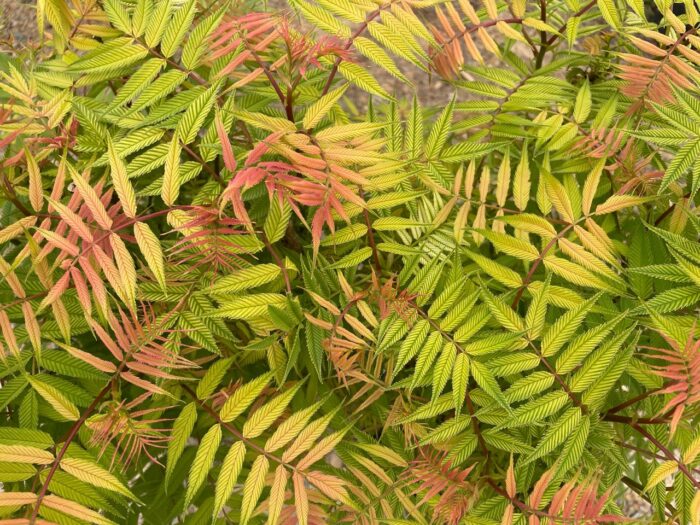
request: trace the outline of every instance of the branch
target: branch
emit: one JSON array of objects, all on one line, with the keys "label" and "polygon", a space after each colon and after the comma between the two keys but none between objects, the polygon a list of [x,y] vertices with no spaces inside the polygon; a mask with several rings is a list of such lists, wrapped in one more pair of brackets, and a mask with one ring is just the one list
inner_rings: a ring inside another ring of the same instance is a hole
[{"label": "branch", "polygon": [[642,427],[638,424],[633,422],[630,426],[652,443],[663,453],[667,460],[674,461],[677,465],[679,469],[687,478],[696,489],[696,490],[700,490],[700,482],[694,478],[686,465],[676,458],[672,452],[664,445]]},{"label": "branch", "polygon": [[[390,6],[391,2],[381,6],[370,14],[366,19],[361,26],[358,27],[348,40],[342,49],[346,50],[350,49],[355,39],[365,31],[370,23],[380,15],[382,10]],[[332,67],[328,78],[320,95],[323,96],[327,94],[337,73],[339,67],[343,59],[341,56],[338,56]]]},{"label": "branch", "polygon": [[525,290],[531,281],[537,268],[551,248],[563,237],[565,233],[573,227],[573,224],[569,224],[563,229],[553,238],[549,242],[543,249],[531,267],[516,295],[511,306],[513,310],[516,309],[521,298]]},{"label": "branch", "polygon": [[229,423],[222,421],[218,413],[204,401],[198,398],[195,392],[188,386],[184,384],[180,387],[216,421],[219,425],[227,430],[238,439],[243,442],[252,449],[261,454],[278,463],[283,465],[293,471],[298,471],[295,466],[284,461],[280,458],[268,452],[262,447],[258,445],[251,440],[244,437],[242,433]]},{"label": "branch", "polygon": [[267,237],[264,232],[261,232],[262,239],[267,249],[275,261],[275,263],[279,266],[283,276],[287,293],[291,293],[292,289],[291,285],[291,281],[286,268],[283,261],[280,256],[269,241]]},{"label": "branch", "polygon": [[62,446],[50,468],[38,495],[29,519],[29,525],[34,525],[36,521],[42,502],[48,490],[49,485],[65,454],[69,446],[76,437],[78,432],[87,419],[91,415],[107,393],[111,390],[112,381],[111,379],[93,400],[80,417],[73,425],[69,431],[64,441]]},{"label": "branch", "polygon": [[[381,275],[382,269],[381,264],[379,259],[378,252],[370,219],[368,211],[366,207],[363,207],[363,217],[367,228],[368,236],[368,241],[372,250],[373,260],[376,271]],[[364,201],[365,200],[364,191],[359,187],[359,194],[360,198]]]}]

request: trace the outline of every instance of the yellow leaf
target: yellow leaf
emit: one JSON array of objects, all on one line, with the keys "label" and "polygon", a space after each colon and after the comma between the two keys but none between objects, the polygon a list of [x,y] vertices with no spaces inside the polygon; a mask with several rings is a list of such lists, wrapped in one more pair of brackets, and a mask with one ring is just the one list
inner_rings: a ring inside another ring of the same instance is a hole
[{"label": "yellow leaf", "polygon": [[267,441],[264,448],[268,452],[274,452],[288,443],[298,435],[304,428],[313,414],[320,406],[320,401],[296,413],[295,413],[278,426],[273,435]]},{"label": "yellow leaf", "polygon": [[333,433],[320,440],[314,448],[304,458],[300,460],[296,467],[300,470],[304,470],[306,469],[332,451],[338,443],[342,440],[348,429],[344,429]]},{"label": "yellow leaf", "polygon": [[288,479],[288,475],[285,466],[281,464],[275,469],[275,475],[270,492],[269,501],[267,525],[277,525],[285,499],[286,485]]},{"label": "yellow leaf", "polygon": [[243,488],[243,496],[241,506],[240,523],[244,525],[248,522],[252,515],[265,485],[265,478],[269,469],[269,461],[265,455],[259,455],[254,461]]},{"label": "yellow leaf", "polygon": [[296,515],[299,525],[307,525],[308,523],[309,505],[307,493],[303,478],[299,471],[295,471],[293,475],[294,496],[295,500]]},{"label": "yellow leaf", "polygon": [[656,467],[649,477],[644,491],[648,491],[655,486],[663,481],[670,476],[674,474],[678,471],[678,464],[674,461],[670,460],[662,463]]},{"label": "yellow leaf", "polygon": [[571,202],[564,187],[557,179],[550,175],[545,175],[545,185],[547,196],[554,206],[557,212],[569,223],[574,223],[575,221],[574,213]]},{"label": "yellow leaf", "polygon": [[147,262],[148,266],[161,287],[164,291],[166,288],[164,258],[162,249],[159,240],[147,224],[142,222],[135,222],[134,227],[135,237],[138,245]]},{"label": "yellow leaf", "polygon": [[330,92],[323,96],[307,108],[302,124],[303,128],[308,130],[316,126],[331,109],[336,102],[340,99],[347,89],[349,85],[347,83],[342,86]]},{"label": "yellow leaf", "polygon": [[275,420],[279,417],[289,404],[296,393],[303,383],[299,382],[293,387],[272,399],[260,407],[247,418],[242,430],[243,436],[247,438],[254,438],[258,436],[273,424]]},{"label": "yellow leaf", "polygon": [[342,502],[346,500],[348,495],[345,489],[343,480],[337,477],[317,471],[305,472],[305,478],[327,496],[333,499],[333,500]]},{"label": "yellow leaf", "polygon": [[112,226],[112,221],[100,199],[96,192],[85,179],[82,175],[68,163],[68,170],[71,174],[72,179],[77,189],[91,213],[93,217],[102,229],[106,230],[110,230]]},{"label": "yellow leaf", "polygon": [[602,159],[597,162],[592,171],[588,175],[584,184],[582,195],[582,211],[586,216],[590,213],[592,202],[597,191],[600,179],[605,163],[605,159]]},{"label": "yellow leaf", "polygon": [[64,457],[60,463],[60,467],[66,472],[80,480],[90,485],[113,491],[126,496],[132,499],[137,499],[134,494],[117,479],[113,474],[94,462],[78,458],[68,458]]},{"label": "yellow leaf", "polygon": [[229,422],[233,420],[250,406],[253,402],[267,385],[272,377],[272,373],[267,373],[245,384],[237,389],[225,402],[220,411],[220,417],[223,422]]},{"label": "yellow leaf", "polygon": [[110,168],[110,172],[113,185],[125,214],[132,219],[136,216],[136,199],[134,190],[129,180],[126,167],[123,161],[118,155],[110,138],[108,141],[108,153]]},{"label": "yellow leaf", "polygon": [[37,495],[31,492],[0,492],[0,507],[10,507],[26,505],[35,503],[37,499]]},{"label": "yellow leaf", "polygon": [[166,205],[171,206],[178,199],[180,188],[180,175],[179,177],[181,148],[178,136],[174,135],[171,141],[165,161],[164,173],[161,191],[161,197]]},{"label": "yellow leaf", "polygon": [[33,446],[17,445],[8,445],[0,444],[0,462],[15,463],[22,463],[44,465],[51,464],[54,460],[54,456],[49,452]]},{"label": "yellow leaf", "polygon": [[59,391],[54,387],[39,380],[29,375],[27,379],[37,393],[60,415],[67,420],[74,421],[78,419],[80,415],[78,408]]},{"label": "yellow leaf", "polygon": [[99,513],[88,508],[82,505],[52,494],[44,497],[42,504],[47,507],[61,512],[96,525],[116,525],[114,522],[106,518]]},{"label": "yellow leaf", "polygon": [[34,225],[36,221],[36,216],[29,216],[21,219],[0,230],[0,244],[2,244],[17,237]]},{"label": "yellow leaf", "polygon": [[213,517],[215,519],[233,492],[237,480],[242,468],[246,450],[243,442],[237,440],[229,449],[223,461],[216,484]]},{"label": "yellow leaf", "polygon": [[601,215],[614,212],[622,209],[642,204],[654,199],[654,196],[647,197],[628,195],[613,195],[607,199],[607,200],[596,207],[595,214],[597,215]]},{"label": "yellow leaf", "polygon": [[691,522],[692,525],[700,525],[700,491],[697,491],[692,501],[689,509]]},{"label": "yellow leaf", "polygon": [[378,444],[366,443],[359,443],[355,445],[361,449],[398,467],[407,467],[407,463],[406,460],[393,450],[387,447]]},{"label": "yellow leaf", "polygon": [[43,204],[43,191],[41,174],[38,164],[28,148],[24,147],[24,153],[27,161],[28,183],[29,197],[30,203],[34,211],[41,211]]}]

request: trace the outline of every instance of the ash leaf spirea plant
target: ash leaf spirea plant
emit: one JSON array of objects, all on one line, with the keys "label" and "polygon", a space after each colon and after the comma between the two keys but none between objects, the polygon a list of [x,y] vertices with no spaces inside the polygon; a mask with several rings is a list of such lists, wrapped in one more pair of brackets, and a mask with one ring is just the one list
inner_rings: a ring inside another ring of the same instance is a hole
[{"label": "ash leaf spirea plant", "polygon": [[[0,62],[0,522],[8,524],[432,524],[507,525],[637,523],[700,524],[700,218],[697,205],[700,185],[700,15],[693,1],[590,0],[290,0],[286,3],[214,0],[38,0],[38,38],[23,47],[7,38]],[[651,505],[649,517],[628,516],[622,502],[631,491]]]}]

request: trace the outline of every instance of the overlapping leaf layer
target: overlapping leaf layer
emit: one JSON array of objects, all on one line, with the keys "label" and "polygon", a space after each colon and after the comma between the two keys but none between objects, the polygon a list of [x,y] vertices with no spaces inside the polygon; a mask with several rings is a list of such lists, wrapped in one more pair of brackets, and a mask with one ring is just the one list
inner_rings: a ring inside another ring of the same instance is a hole
[{"label": "overlapping leaf layer", "polygon": [[[628,519],[619,501],[630,490],[651,504],[649,523],[700,524],[700,218],[696,202],[700,183],[700,15],[693,1],[579,0],[290,0],[287,4],[212,0],[39,0],[37,42],[20,48],[9,39],[0,61],[0,441],[0,522],[10,524],[421,524],[520,525],[616,523]],[[430,106],[423,78],[451,88],[441,107]]]}]

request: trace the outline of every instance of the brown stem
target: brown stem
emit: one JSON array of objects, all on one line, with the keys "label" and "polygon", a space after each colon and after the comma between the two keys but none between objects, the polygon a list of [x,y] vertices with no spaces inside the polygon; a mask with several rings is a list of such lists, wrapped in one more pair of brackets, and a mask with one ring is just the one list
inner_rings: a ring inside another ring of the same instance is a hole
[{"label": "brown stem", "polygon": [[293,88],[289,87],[287,90],[286,99],[285,110],[287,118],[290,122],[295,122],[294,112],[293,107]]},{"label": "brown stem", "polygon": [[531,281],[537,268],[551,248],[563,237],[565,233],[569,231],[573,226],[573,224],[569,224],[564,228],[558,234],[549,241],[532,265],[521,286],[518,290],[511,306],[513,310],[516,309],[521,298],[525,290]]},{"label": "brown stem", "polygon": [[[657,226],[670,214],[674,211],[675,207],[677,204],[677,202],[674,202],[655,220],[654,225]],[[687,192],[683,197],[685,199],[689,198],[691,194],[691,192]]]},{"label": "brown stem", "polygon": [[[368,234],[368,241],[372,250],[373,260],[376,272],[381,274],[382,270],[381,264],[379,259],[378,252],[368,210],[366,207],[363,207],[363,216],[365,224],[367,228]],[[365,201],[364,191],[359,187],[359,196]]]},{"label": "brown stem", "polygon": [[[624,475],[621,479],[622,482],[634,492],[642,499],[648,503],[653,506],[653,504],[650,500],[648,495],[644,492],[644,488],[641,484],[630,478]],[[666,501],[666,508],[670,515],[675,515],[676,512],[672,504]]]},{"label": "brown stem", "polygon": [[[548,48],[547,41],[547,34],[543,29],[540,33],[540,45],[539,50],[536,57],[536,63],[535,68],[538,69],[542,66],[544,59],[546,53]],[[546,0],[540,0],[540,20],[546,24],[547,20],[547,7]]]},{"label": "brown stem", "polygon": [[573,404],[580,409],[583,414],[588,414],[588,407],[579,400],[556,370],[542,354],[538,352],[536,352],[541,361],[559,384],[567,395]]},{"label": "brown stem", "polygon": [[49,485],[63,458],[69,446],[86,420],[94,411],[98,405],[111,388],[111,379],[107,384],[98,394],[76,422],[72,426],[67,435],[60,450],[51,466],[39,492],[35,503],[29,518],[29,525],[33,525],[37,517],[43,500],[48,490]]},{"label": "brown stem", "polygon": [[631,427],[643,436],[657,447],[667,459],[676,463],[679,469],[687,478],[697,490],[700,490],[700,482],[694,478],[686,465],[676,458],[672,452],[664,445],[637,423],[631,423]]},{"label": "brown stem", "polygon": [[[392,3],[390,2],[382,6],[371,13],[362,24],[352,34],[342,49],[349,50],[355,39],[365,31],[370,23],[380,15],[382,10],[387,8]],[[327,94],[337,73],[339,67],[343,59],[342,56],[338,56],[335,61],[330,72],[327,80],[322,91],[321,96]]]},{"label": "brown stem", "polygon": [[287,110],[286,115],[291,122],[294,122],[293,114],[290,113],[287,107],[286,98],[279,85],[273,76],[267,64],[262,61],[254,49],[250,48],[247,42],[245,42],[247,50],[249,51],[256,62],[263,70],[270,84],[277,95],[281,103]]},{"label": "brown stem", "polygon": [[25,216],[32,216],[33,214],[19,199],[12,185],[7,177],[6,173],[4,172],[4,168],[0,168],[3,170],[2,177],[3,183],[6,189],[6,193],[9,201]]},{"label": "brown stem", "polygon": [[602,417],[602,420],[611,422],[615,422],[628,424],[632,424],[657,425],[667,424],[671,421],[666,418],[637,418],[605,413]]},{"label": "brown stem", "polygon": [[251,440],[245,438],[241,432],[237,430],[234,426],[226,422],[222,421],[218,413],[204,401],[198,398],[195,392],[190,387],[182,383],[181,388],[199,405],[211,416],[212,416],[217,423],[228,431],[238,439],[245,443],[246,445],[260,454],[264,455],[277,463],[281,464],[294,471],[297,470],[295,466],[284,461],[280,458],[268,452],[262,447],[258,445]]},{"label": "brown stem", "polygon": [[266,248],[271,255],[275,261],[275,263],[279,266],[283,276],[287,293],[291,294],[292,289],[291,285],[291,281],[284,263],[280,256],[269,241],[265,233],[261,231],[261,236]]},{"label": "brown stem", "polygon": [[646,391],[643,393],[613,407],[609,409],[605,415],[614,414],[631,406],[638,402],[643,400],[659,391],[662,387]]},{"label": "brown stem", "polygon": [[[51,466],[46,478],[43,483],[30,516],[28,525],[34,525],[40,509],[43,500],[46,495],[51,480],[58,468],[69,446],[86,420],[95,410],[106,394],[116,387],[116,382],[132,355],[138,351],[139,347],[134,348],[130,348],[122,358],[121,362],[109,381],[92,401],[80,417],[72,426],[64,439],[62,447]],[[171,313],[178,311],[189,297],[189,291],[177,304],[170,313],[166,314],[162,322],[163,324],[167,323]]]},{"label": "brown stem", "polygon": [[[469,392],[468,388],[465,397],[465,403],[470,416],[473,429],[481,449],[488,462],[490,458],[489,452],[482,434],[480,428],[474,407]],[[466,355],[468,355],[466,350],[449,334],[443,331],[442,328],[419,307],[416,304],[412,303],[411,304],[418,314],[430,324],[432,328],[438,332],[445,339],[454,345],[457,350]]]},{"label": "brown stem", "polygon": [[181,140],[180,139],[180,143],[184,151],[196,161],[218,182],[221,187],[225,187],[226,185],[219,173],[215,170],[200,156],[197,153]]}]

